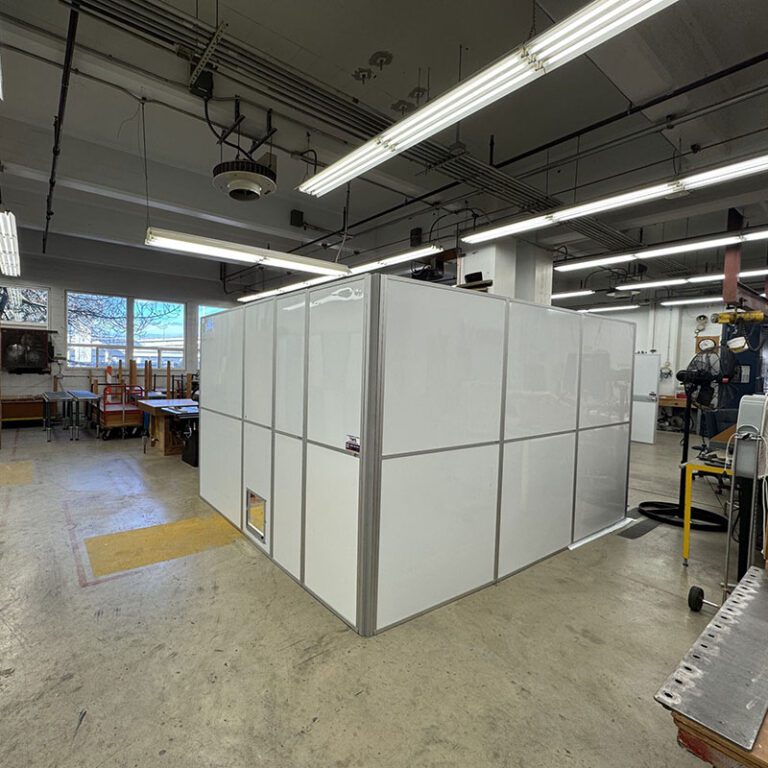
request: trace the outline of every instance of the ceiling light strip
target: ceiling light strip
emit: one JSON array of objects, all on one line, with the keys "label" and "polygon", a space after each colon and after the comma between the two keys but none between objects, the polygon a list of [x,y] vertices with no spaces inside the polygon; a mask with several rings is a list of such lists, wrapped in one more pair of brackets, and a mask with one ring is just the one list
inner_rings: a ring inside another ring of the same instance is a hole
[{"label": "ceiling light strip", "polygon": [[[409,261],[441,253],[443,249],[436,246],[427,246],[349,268],[349,276],[362,274]],[[239,297],[237,301],[244,303],[285,294],[312,287],[334,280],[341,276],[325,276],[284,286],[280,288]]]},{"label": "ceiling light strip", "polygon": [[723,247],[736,244],[740,242],[750,242],[768,240],[768,229],[757,229],[730,234],[726,233],[712,237],[682,242],[677,242],[645,249],[631,253],[620,254],[574,260],[554,264],[555,271],[562,272],[574,271],[660,257]]},{"label": "ceiling light strip", "polygon": [[321,196],[411,147],[592,49],[676,2],[678,0],[595,0],[584,8],[422,107],[301,184],[298,189],[310,195]]},{"label": "ceiling light strip", "polygon": [[16,221],[14,214],[8,211],[0,211],[0,272],[4,275],[10,277],[16,277],[20,276],[20,259],[18,235]]},{"label": "ceiling light strip", "polygon": [[633,310],[638,309],[641,305],[633,304],[631,305],[619,305],[599,307],[576,310],[580,313],[602,313]]},{"label": "ceiling light strip", "polygon": [[462,241],[473,244],[494,240],[521,232],[541,229],[566,221],[630,206],[653,200],[758,174],[768,172],[768,154],[720,167],[706,172],[694,174],[669,182],[650,186],[555,211],[549,214],[542,215],[462,236]]},{"label": "ceiling light strip", "polygon": [[350,270],[346,265],[308,257],[194,235],[149,227],[147,230],[145,244],[156,248],[184,253],[189,255],[225,261],[274,267],[315,274],[337,276],[349,274]]},{"label": "ceiling light strip", "polygon": [[555,293],[550,296],[553,301],[571,298],[577,298],[592,295],[596,292],[593,290],[579,290],[567,292]]},{"label": "ceiling light strip", "polygon": [[677,306],[699,304],[712,304],[723,303],[722,297],[708,297],[704,298],[678,299],[667,300],[660,302],[661,306]]}]

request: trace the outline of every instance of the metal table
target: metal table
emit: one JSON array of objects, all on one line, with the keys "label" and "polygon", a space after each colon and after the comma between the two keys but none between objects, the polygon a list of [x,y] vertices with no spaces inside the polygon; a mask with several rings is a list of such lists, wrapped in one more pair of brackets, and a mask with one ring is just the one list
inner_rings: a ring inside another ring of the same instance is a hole
[{"label": "metal table", "polygon": [[[45,392],[42,394],[43,402],[43,411],[44,427],[47,437],[47,442],[51,442],[53,428],[52,421],[52,406],[56,407],[60,403],[67,405],[71,403],[73,399],[70,393],[63,391]],[[73,428],[70,422],[70,440],[73,440]]]},{"label": "metal table", "polygon": [[73,417],[71,430],[72,428],[75,440],[79,440],[81,412],[81,403],[90,403],[97,402],[101,399],[99,395],[88,390],[67,390],[67,393],[72,396],[73,408]]}]

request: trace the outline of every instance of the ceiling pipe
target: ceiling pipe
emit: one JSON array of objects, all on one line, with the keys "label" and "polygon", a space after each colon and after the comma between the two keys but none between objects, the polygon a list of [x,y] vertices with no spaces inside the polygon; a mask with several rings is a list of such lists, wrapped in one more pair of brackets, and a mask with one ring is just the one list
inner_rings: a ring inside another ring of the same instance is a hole
[{"label": "ceiling pipe", "polygon": [[46,253],[50,222],[54,215],[53,206],[53,200],[56,182],[56,174],[58,162],[61,151],[61,136],[64,120],[77,30],[79,18],[79,5],[78,0],[73,0],[70,11],[69,20],[61,82],[57,115],[54,119],[54,138],[50,179],[46,203],[45,224],[42,240],[42,252]]}]

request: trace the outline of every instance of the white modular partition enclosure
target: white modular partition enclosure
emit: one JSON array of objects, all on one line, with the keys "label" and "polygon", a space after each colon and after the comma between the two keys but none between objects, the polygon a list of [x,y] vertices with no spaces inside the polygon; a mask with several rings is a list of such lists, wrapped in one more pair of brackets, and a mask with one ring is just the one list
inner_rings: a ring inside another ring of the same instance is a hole
[{"label": "white modular partition enclosure", "polygon": [[[370,635],[506,577],[622,520],[626,510],[634,325],[623,322],[400,278],[367,275],[249,305],[202,319],[201,416],[201,494],[289,574],[362,635]],[[252,494],[262,503],[263,524],[249,525]]]}]

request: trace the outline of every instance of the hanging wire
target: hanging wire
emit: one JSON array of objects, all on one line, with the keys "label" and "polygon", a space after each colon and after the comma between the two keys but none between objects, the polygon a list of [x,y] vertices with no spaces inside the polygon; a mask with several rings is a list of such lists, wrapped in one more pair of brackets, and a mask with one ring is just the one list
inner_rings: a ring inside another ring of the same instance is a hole
[{"label": "hanging wire", "polygon": [[531,26],[528,33],[526,40],[530,40],[532,38],[536,35],[536,14],[537,0],[532,0],[531,19]]},{"label": "hanging wire", "polygon": [[146,215],[146,224],[148,230],[150,227],[150,207],[149,194],[148,171],[147,146],[145,110],[145,100],[143,97],[140,104],[141,108],[142,149],[145,193]]}]

